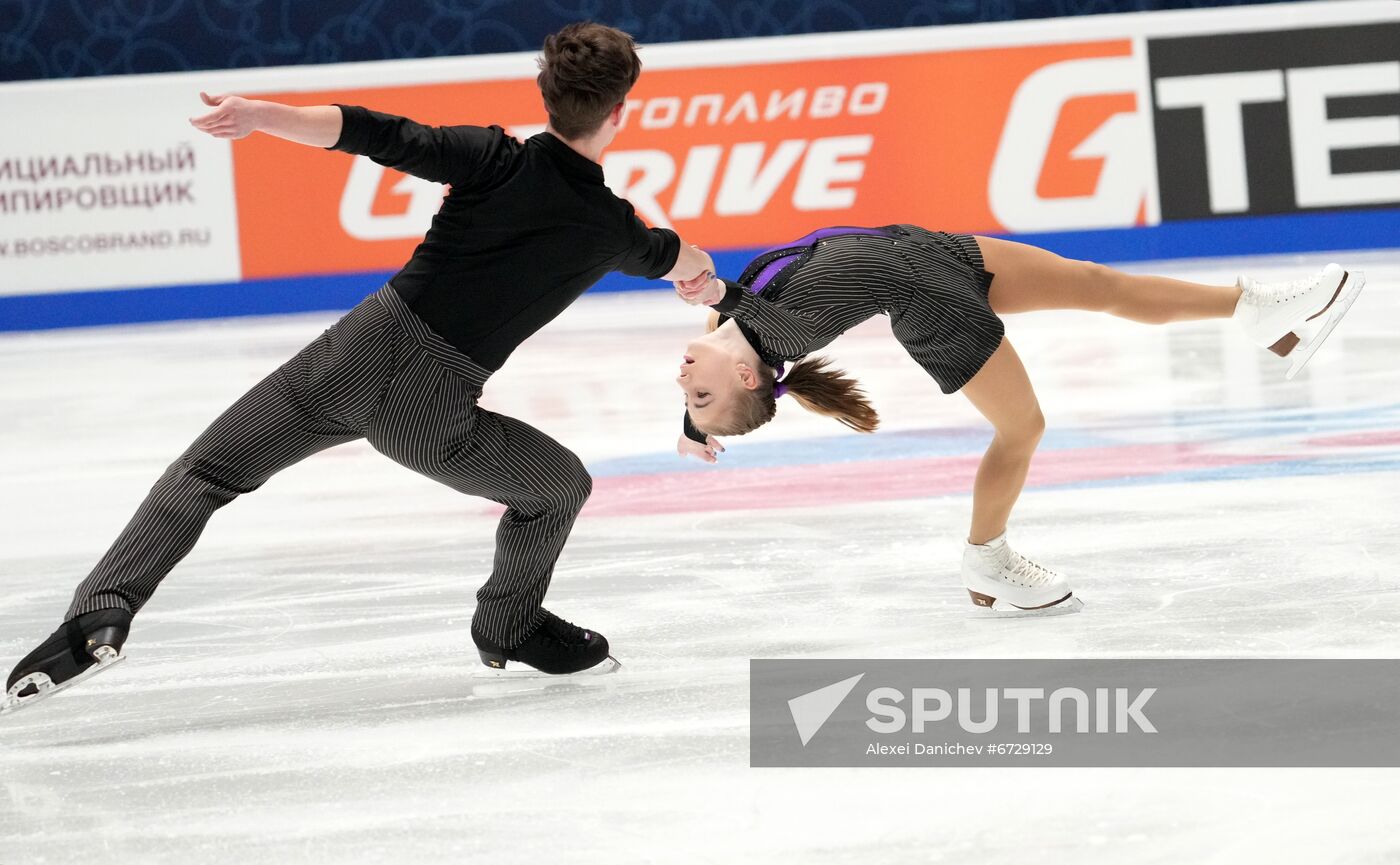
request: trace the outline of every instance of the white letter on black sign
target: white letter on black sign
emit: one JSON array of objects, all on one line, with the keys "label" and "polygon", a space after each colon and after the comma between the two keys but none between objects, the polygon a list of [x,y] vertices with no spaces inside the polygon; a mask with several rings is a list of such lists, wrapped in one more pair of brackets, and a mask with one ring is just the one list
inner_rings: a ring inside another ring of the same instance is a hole
[{"label": "white letter on black sign", "polygon": [[1202,110],[1205,142],[1207,177],[1212,213],[1246,212],[1249,206],[1242,115],[1242,104],[1281,101],[1284,97],[1284,84],[1282,71],[1270,70],[1256,72],[1228,73],[1160,79],[1156,83],[1157,107],[1165,109],[1198,107]]},{"label": "white letter on black sign", "polygon": [[1366,204],[1400,201],[1400,171],[1360,172],[1334,175],[1331,170],[1331,155],[1334,149],[1393,146],[1400,145],[1400,116],[1392,115],[1328,120],[1326,100],[1336,97],[1400,92],[1400,61],[1329,67],[1292,69],[1288,71],[1289,116],[1297,203],[1299,207]]}]

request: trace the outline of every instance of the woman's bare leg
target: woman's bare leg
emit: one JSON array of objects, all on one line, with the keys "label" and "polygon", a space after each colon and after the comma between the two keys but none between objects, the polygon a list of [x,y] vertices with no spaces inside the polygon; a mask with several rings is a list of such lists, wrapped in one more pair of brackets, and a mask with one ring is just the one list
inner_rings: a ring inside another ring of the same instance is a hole
[{"label": "woman's bare leg", "polygon": [[1155,276],[1126,274],[1092,262],[1067,259],[1034,246],[980,236],[976,238],[987,270],[995,274],[989,297],[993,310],[999,314],[1058,309],[1077,309],[1103,312],[1143,323],[1158,324],[1179,321],[1231,317],[1241,292],[1236,286],[1212,286]]},{"label": "woman's bare leg", "polygon": [[995,429],[995,435],[978,468],[973,491],[973,515],[968,539],[970,543],[983,544],[1005,531],[1008,519],[1024,485],[1032,457],[1044,431],[1044,420],[1035,394],[1023,365],[1009,341],[1003,339],[1002,343],[981,369],[961,390]]}]

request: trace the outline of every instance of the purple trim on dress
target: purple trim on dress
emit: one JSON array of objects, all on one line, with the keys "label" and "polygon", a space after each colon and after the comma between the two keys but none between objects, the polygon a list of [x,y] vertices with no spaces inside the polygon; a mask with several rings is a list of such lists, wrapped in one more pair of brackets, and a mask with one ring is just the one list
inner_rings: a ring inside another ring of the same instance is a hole
[{"label": "purple trim on dress", "polygon": [[804,253],[806,249],[795,249],[791,253],[778,257],[761,269],[747,289],[752,293],[757,294],[761,293],[768,283],[783,269],[790,264],[794,263],[795,259]]},{"label": "purple trim on dress", "polygon": [[819,229],[793,242],[774,247],[761,254],[758,258],[786,250],[792,250],[789,254],[781,255],[763,267],[746,288],[752,293],[758,294],[784,269],[816,243],[833,237],[857,235],[866,236],[889,236],[888,232],[882,229],[836,226]]},{"label": "purple trim on dress", "polygon": [[888,236],[888,232],[875,228],[868,228],[836,226],[816,230],[800,239],[784,246],[809,246],[817,242],[831,237],[853,235],[876,236]]}]

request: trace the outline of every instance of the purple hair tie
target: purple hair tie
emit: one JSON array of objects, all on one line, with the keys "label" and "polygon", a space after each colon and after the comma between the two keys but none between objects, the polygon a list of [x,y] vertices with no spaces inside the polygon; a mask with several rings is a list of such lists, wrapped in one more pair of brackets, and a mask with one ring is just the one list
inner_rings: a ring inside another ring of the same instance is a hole
[{"label": "purple hair tie", "polygon": [[[775,400],[783,396],[788,393],[788,388],[786,384],[780,381],[775,381],[773,393]],[[781,362],[776,368],[775,379],[781,379],[785,373],[785,365]]]}]

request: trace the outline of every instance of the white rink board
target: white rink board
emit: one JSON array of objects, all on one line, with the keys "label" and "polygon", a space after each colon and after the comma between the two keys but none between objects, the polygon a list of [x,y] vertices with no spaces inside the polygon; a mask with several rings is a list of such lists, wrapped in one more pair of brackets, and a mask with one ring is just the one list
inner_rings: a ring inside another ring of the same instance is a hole
[{"label": "white rink board", "polygon": [[[188,83],[165,76],[147,76],[140,85],[117,90],[96,81],[85,87],[65,87],[59,93],[34,87],[0,87],[0,104],[7,116],[23,118],[25,135],[0,139],[0,163],[11,162],[13,170],[37,173],[45,162],[61,171],[66,161],[80,173],[26,181],[16,177],[0,182],[5,195],[66,201],[63,208],[24,209],[16,205],[0,214],[0,243],[43,250],[18,256],[12,248],[0,257],[0,295],[170,284],[232,282],[241,277],[230,143],[204,135],[189,125],[188,118],[205,110]],[[159,171],[127,170],[127,155],[140,159],[153,156]],[[109,160],[121,168],[114,174],[104,172]],[[117,206],[107,206],[96,193],[104,194]],[[77,195],[89,196],[79,207]]]},{"label": "white rink board", "polygon": [[[243,277],[251,232],[234,199],[232,142],[207,138],[186,121],[207,111],[198,93],[259,93],[531,79],[536,72],[534,51],[500,55],[163,74],[0,84],[0,116],[21,119],[22,133],[0,136],[0,296],[231,283]],[[665,70],[903,55],[913,53],[1132,39],[1140,46],[1133,57],[1113,65],[1111,73],[1083,72],[1111,92],[1137,92],[1139,105],[1152,105],[1141,44],[1149,37],[1385,23],[1400,20],[1400,6],[1389,0],[1334,0],[1233,8],[1085,16],[1050,28],[1041,20],[657,45],[642,49],[647,69]],[[1107,156],[1096,148],[1108,147],[1121,155],[1102,184],[1106,197],[1040,199],[1035,192],[1045,152],[1006,147],[1007,175],[999,181],[998,232],[1064,231],[1135,224],[1140,196],[1150,225],[1160,219],[1151,153],[1150,110],[1080,142],[1086,157]],[[659,225],[670,221],[641,183],[626,180],[654,153],[623,138],[610,152],[610,182],[636,200],[640,214]],[[188,170],[107,174],[86,169],[89,155],[122,160],[128,154],[184,152],[194,153]],[[1026,127],[1007,127],[1008,143],[1044,134],[1047,146],[1059,112],[1052,100],[1070,97],[1053,89],[1028,100],[1039,105]],[[1324,204],[1346,206],[1394,201],[1396,171],[1379,171],[1373,179],[1347,178],[1345,183],[1375,188],[1375,194],[1345,195]],[[1380,147],[1393,142],[1384,115],[1368,124],[1334,133]],[[828,196],[815,222],[866,224],[842,219],[844,195]],[[1389,66],[1359,92],[1380,96],[1393,92]],[[1320,132],[1309,136],[1293,133],[1315,153],[1328,154],[1335,142]],[[269,183],[257,193],[292,209],[304,205]],[[411,237],[425,229],[430,206],[401,222]],[[316,276],[316,269],[297,270],[296,247],[277,252],[294,263],[282,276]],[[545,119],[541,108],[530,108],[531,118],[512,127],[518,135]],[[112,206],[100,197],[125,195],[146,203]],[[1079,82],[1071,95],[1096,93],[1093,83]],[[174,203],[163,194],[173,182],[182,192]],[[686,238],[713,247],[702,229]],[[512,122],[466,115],[463,122]],[[857,179],[827,175],[827,185]],[[349,234],[362,225],[336,223]],[[397,261],[380,263],[380,269],[397,268]],[[1319,177],[1341,183],[1320,168]]]}]

